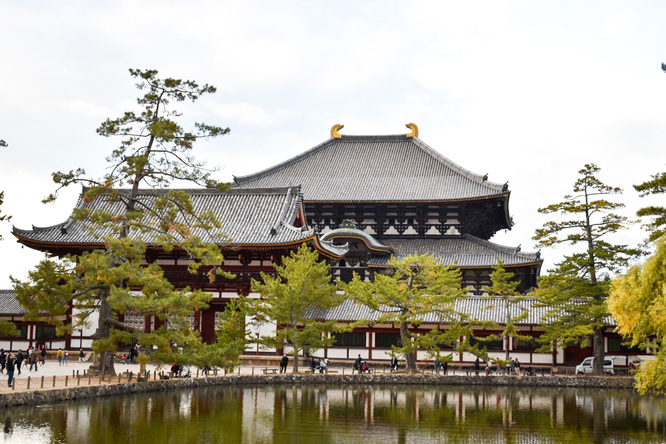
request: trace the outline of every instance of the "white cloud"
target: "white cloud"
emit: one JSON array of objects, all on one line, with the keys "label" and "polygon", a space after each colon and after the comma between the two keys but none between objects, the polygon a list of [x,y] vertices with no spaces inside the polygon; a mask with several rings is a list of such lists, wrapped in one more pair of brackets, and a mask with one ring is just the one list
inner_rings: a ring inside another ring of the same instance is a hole
[{"label": "white cloud", "polygon": [[[248,174],[298,154],[328,138],[331,125],[342,122],[346,134],[406,134],[405,122],[417,122],[423,140],[453,161],[496,182],[509,181],[515,228],[493,240],[531,250],[533,231],[545,221],[536,208],[558,201],[572,186],[577,170],[589,161],[600,165],[605,181],[624,188],[628,215],[650,201],[638,198],[631,186],[665,169],[666,75],[660,71],[666,40],[661,22],[666,6],[649,1],[529,2],[516,0],[471,2],[449,1],[285,2],[262,1],[123,1],[102,3],[77,0],[69,2],[2,2],[3,15],[0,81],[0,137],[11,144],[0,152],[0,189],[7,193],[3,211],[13,215],[16,226],[45,225],[61,222],[74,204],[77,190],[64,199],[63,207],[44,207],[38,201],[52,190],[49,172],[82,166],[93,172],[103,172],[103,159],[118,141],[100,138],[94,131],[101,121],[136,107],[134,83],[126,71],[129,67],[158,69],[160,74],[217,85],[218,93],[191,104],[176,104],[189,120],[231,127],[231,135],[200,145],[201,157],[222,168],[221,177]],[[0,244],[2,268],[0,288],[9,287],[8,274],[24,276],[37,260],[14,242],[7,224],[0,224],[5,241]],[[542,250],[548,264],[557,261],[562,251]],[[633,230],[623,238],[638,243],[643,234]]]}]

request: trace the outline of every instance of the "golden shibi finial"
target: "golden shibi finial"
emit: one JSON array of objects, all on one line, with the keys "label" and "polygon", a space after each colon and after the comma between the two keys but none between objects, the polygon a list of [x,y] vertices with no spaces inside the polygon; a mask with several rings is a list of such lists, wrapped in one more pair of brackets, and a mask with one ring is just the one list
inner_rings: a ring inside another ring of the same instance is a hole
[{"label": "golden shibi finial", "polygon": [[419,131],[417,125],[413,123],[409,123],[405,125],[407,128],[411,129],[411,132],[408,134],[407,135],[408,138],[417,137],[417,139],[419,135]]},{"label": "golden shibi finial", "polygon": [[344,128],[344,125],[339,124],[335,124],[331,129],[331,138],[340,138],[342,137],[339,133],[338,131],[343,128]]}]

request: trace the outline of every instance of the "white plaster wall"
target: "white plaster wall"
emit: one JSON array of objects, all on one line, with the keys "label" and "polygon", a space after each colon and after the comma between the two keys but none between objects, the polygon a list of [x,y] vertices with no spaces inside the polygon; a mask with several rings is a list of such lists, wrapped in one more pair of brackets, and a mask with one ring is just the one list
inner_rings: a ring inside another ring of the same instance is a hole
[{"label": "white plaster wall", "polygon": [[390,361],[391,357],[390,352],[391,354],[391,349],[376,349],[374,350],[373,351],[373,360],[385,360]]},{"label": "white plaster wall", "polygon": [[[328,351],[328,358],[331,359],[346,359],[347,357],[347,348],[329,348]],[[356,357],[356,354],[352,354],[350,353],[349,357]]]}]

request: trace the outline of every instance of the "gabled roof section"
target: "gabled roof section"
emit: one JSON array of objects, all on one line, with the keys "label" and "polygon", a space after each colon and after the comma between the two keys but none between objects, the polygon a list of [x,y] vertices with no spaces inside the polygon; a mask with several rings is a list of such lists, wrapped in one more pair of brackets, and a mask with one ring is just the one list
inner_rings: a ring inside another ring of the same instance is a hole
[{"label": "gabled roof section", "polygon": [[[383,314],[397,310],[393,307],[380,306],[378,311],[349,299],[345,299],[339,306],[327,309],[313,309],[308,314],[308,318],[325,321],[353,322],[362,319],[376,323]],[[506,308],[503,301],[497,298],[475,297],[457,299],[451,308],[456,312],[469,316],[468,322],[473,324],[477,322],[493,322],[502,326],[506,321]],[[532,298],[526,298],[509,305],[510,315],[516,317],[526,312],[526,318],[518,320],[516,325],[538,325],[547,313],[547,309],[540,305]],[[444,324],[449,323],[435,312],[424,314],[421,321],[425,324]]]},{"label": "gabled roof section", "polygon": [[[402,258],[414,253],[422,254],[430,253],[439,259],[441,263],[446,265],[455,264],[461,268],[491,268],[497,264],[498,258],[503,261],[505,267],[533,265],[541,266],[542,260],[538,252],[534,253],[522,252],[519,247],[506,247],[479,238],[471,235],[464,235],[460,237],[444,238],[400,238],[378,238],[379,241],[393,248],[396,258]],[[388,267],[387,257],[374,257],[368,262],[368,266],[383,267]]]},{"label": "gabled roof section", "polygon": [[0,290],[0,315],[23,315],[27,314],[27,310],[19,304],[16,298],[16,294],[14,290]]},{"label": "gabled roof section", "polygon": [[481,199],[509,195],[507,184],[488,183],[487,176],[477,175],[459,166],[443,156],[416,137],[401,135],[371,136],[351,136],[343,135],[339,138],[333,138],[291,159],[258,173],[234,178],[234,188],[301,186],[308,202],[385,201],[389,202],[412,201],[449,201]]},{"label": "gabled roof section", "polygon": [[[194,229],[192,234],[200,236],[206,242],[216,242],[231,246],[248,246],[294,244],[309,241],[315,237],[314,231],[303,225],[297,226],[302,208],[303,197],[300,188],[232,189],[224,193],[209,189],[184,189],[190,196],[196,214],[210,210],[217,216],[222,225],[222,229],[227,238],[226,243],[212,237],[203,230]],[[104,238],[111,234],[110,229],[97,229],[93,234],[84,222],[70,218],[63,223],[49,227],[35,227],[31,230],[13,228],[13,233],[21,243],[37,249],[48,250],[52,247],[69,245],[73,247],[93,246],[103,244]],[[85,202],[81,195],[77,204],[78,209],[104,210],[112,214],[122,214],[125,210],[120,202],[99,197],[91,202]],[[140,195],[143,203],[148,205],[158,197],[165,194],[169,190],[141,190]],[[150,245],[154,240],[152,233],[135,233],[132,235]],[[123,189],[119,193],[130,193]]]}]

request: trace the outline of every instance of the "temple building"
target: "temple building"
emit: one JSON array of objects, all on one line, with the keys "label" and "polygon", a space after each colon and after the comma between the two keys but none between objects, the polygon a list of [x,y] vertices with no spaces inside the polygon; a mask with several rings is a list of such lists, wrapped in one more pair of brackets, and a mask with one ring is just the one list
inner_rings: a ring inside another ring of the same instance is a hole
[{"label": "temple building", "polygon": [[303,191],[305,215],[308,225],[316,229],[322,239],[338,245],[348,245],[349,249],[344,258],[333,265],[335,277],[348,281],[354,271],[370,279],[374,270],[385,268],[391,255],[401,257],[415,252],[435,254],[445,264],[455,264],[462,269],[465,287],[473,294],[480,295],[484,285],[490,285],[489,274],[499,258],[521,283],[520,291],[535,287],[542,261],[537,253],[522,253],[519,247],[503,247],[488,241],[498,230],[511,229],[512,222],[509,212],[509,192],[507,184],[490,183],[487,176],[478,175],[462,168],[441,155],[418,138],[418,128],[413,127],[411,134],[382,136],[348,136],[339,134],[340,125],[336,125],[329,140],[295,157],[268,169],[251,175],[234,178],[234,189],[299,186]]},{"label": "temple building", "polygon": [[[519,291],[525,293],[536,286],[542,263],[539,253],[524,252],[518,247],[503,246],[489,241],[499,230],[510,230],[513,224],[509,209],[510,192],[507,184],[489,181],[488,176],[473,173],[455,164],[419,139],[417,126],[409,123],[410,134],[370,136],[340,135],[341,125],[335,125],[328,140],[280,164],[250,175],[235,177],[231,190],[225,193],[202,189],[189,190],[196,211],[212,210],[218,216],[227,237],[219,242],[226,257],[222,268],[235,274],[235,279],[210,279],[205,268],[196,275],[188,273],[188,259],[179,251],[166,252],[151,244],[151,238],[143,238],[149,245],[146,261],[157,260],[174,286],[202,289],[214,295],[209,309],[193,314],[193,323],[207,343],[215,341],[215,319],[230,299],[240,294],[250,295],[250,279],[260,279],[260,272],[273,272],[273,265],[306,241],[330,264],[334,278],[349,282],[355,272],[365,279],[373,279],[375,273],[389,273],[388,261],[391,256],[403,257],[413,253],[430,253],[446,264],[453,264],[461,269],[464,286],[470,297],[460,301],[457,309],[481,321],[493,321],[500,327],[506,320],[507,308],[485,298],[483,287],[491,284],[489,275],[499,259],[520,283]],[[104,232],[93,234],[80,222],[70,219],[56,226],[26,230],[15,228],[13,233],[23,245],[59,256],[103,247]],[[400,339],[397,326],[372,322],[368,326],[337,335],[335,346],[317,352],[317,356],[333,359],[353,359],[360,353],[365,359],[388,360],[392,347]],[[591,356],[591,351],[577,348],[537,354],[535,340],[512,340],[509,344],[511,356],[519,358],[524,365],[579,363],[581,354]],[[537,308],[529,298],[510,307],[512,317],[528,313],[519,323],[522,334],[538,338],[543,308]],[[360,319],[371,320],[379,315],[348,301],[340,306],[312,316],[347,323]],[[65,339],[67,348],[90,347],[92,331],[80,330],[77,335]],[[155,318],[126,316],[125,321],[147,331],[157,327]],[[103,199],[87,202],[80,198],[76,208],[103,208],[112,212],[113,203]],[[447,328],[433,315],[414,328],[416,332],[436,327]],[[504,358],[503,342],[499,340],[485,343],[492,356]],[[484,329],[479,323],[474,333],[482,337],[500,332]],[[475,357],[462,353],[453,358],[460,362],[472,362]],[[160,190],[143,190],[147,199],[159,196]],[[257,353],[276,355],[284,350],[262,351]],[[607,338],[607,349],[615,339],[612,334]],[[418,353],[416,359],[425,360],[425,355]]]}]

